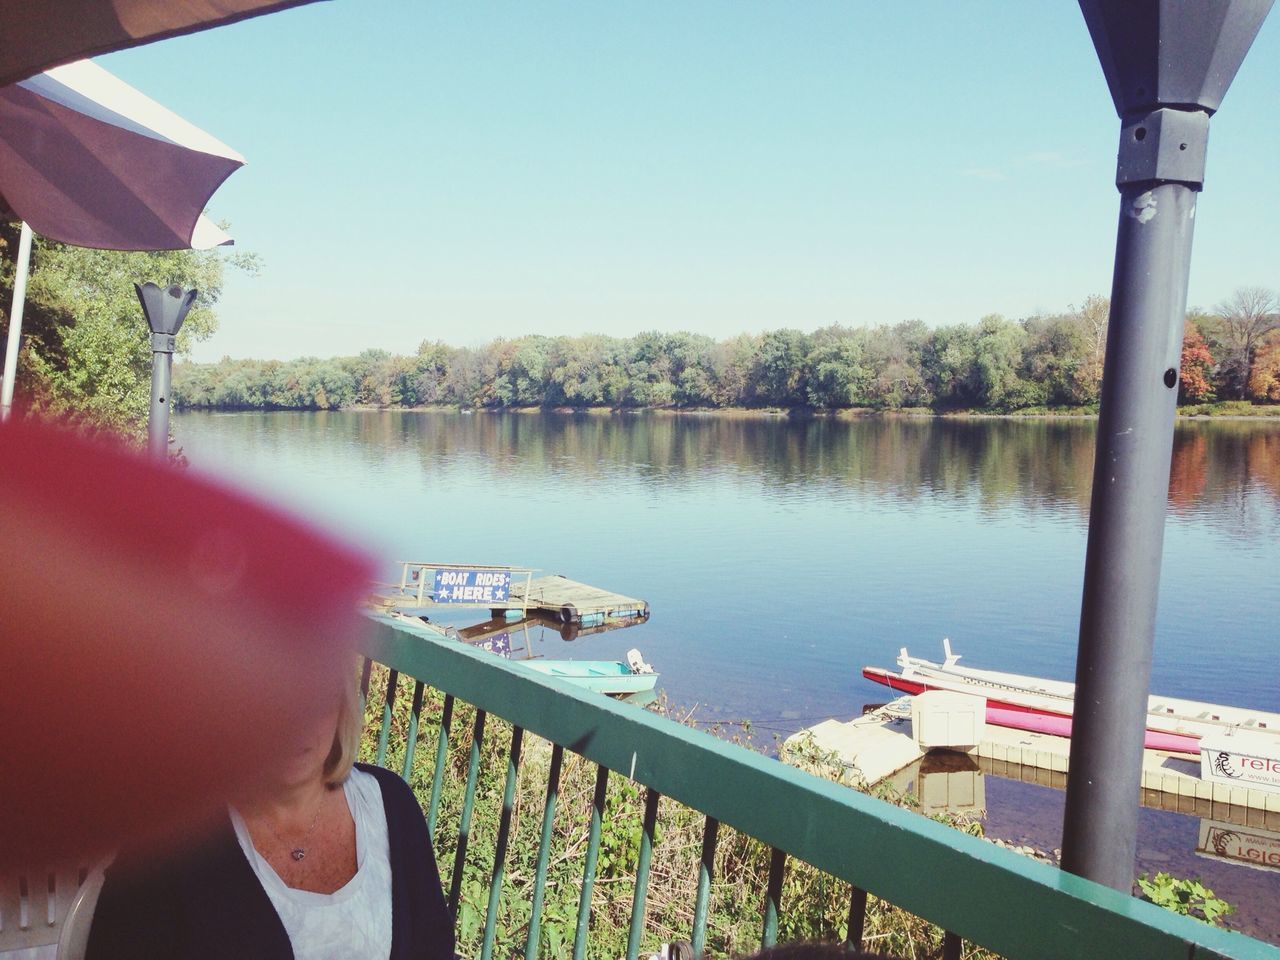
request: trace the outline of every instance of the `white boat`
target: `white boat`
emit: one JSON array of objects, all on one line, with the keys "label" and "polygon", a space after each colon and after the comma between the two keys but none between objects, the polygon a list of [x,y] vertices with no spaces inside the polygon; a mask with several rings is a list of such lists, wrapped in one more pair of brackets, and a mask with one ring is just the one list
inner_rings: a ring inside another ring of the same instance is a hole
[{"label": "white boat", "polygon": [[[961,667],[948,639],[944,639],[944,661],[937,663],[912,656],[902,647],[897,662],[899,672],[873,667],[864,667],[863,676],[897,690],[913,694],[933,689],[954,691],[984,696],[999,712],[1006,725],[1015,725],[1017,712],[1044,718],[1069,718],[1073,715],[1075,687],[1074,683],[1002,672]],[[1195,754],[1201,737],[1243,730],[1274,736],[1280,751],[1280,714],[1183,699],[1152,695],[1148,701],[1148,747]],[[1029,719],[1017,725],[1025,729],[1044,729],[1046,722]]]}]

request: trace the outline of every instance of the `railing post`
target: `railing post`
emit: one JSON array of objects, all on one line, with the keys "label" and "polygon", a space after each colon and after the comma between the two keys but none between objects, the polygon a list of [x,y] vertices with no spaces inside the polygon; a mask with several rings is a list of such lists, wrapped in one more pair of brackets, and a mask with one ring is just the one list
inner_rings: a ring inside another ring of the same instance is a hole
[{"label": "railing post", "polygon": [[644,928],[646,909],[647,890],[659,797],[658,791],[647,789],[632,908],[627,949],[627,960],[636,960]]},{"label": "railing post", "polygon": [[442,791],[444,771],[447,763],[454,699],[453,694],[446,694],[443,702],[442,715],[437,743],[436,757],[428,809],[428,829],[434,843],[436,825]]},{"label": "railing post", "polygon": [[385,694],[381,723],[375,755],[375,766],[383,766],[388,746],[389,733],[398,681],[398,672],[393,669],[389,673]]},{"label": "railing post", "polygon": [[500,902],[515,793],[519,768],[523,731],[520,727],[514,727],[509,755],[502,811],[496,843],[494,865],[492,874],[481,955],[481,960],[490,960],[493,949],[498,911]]},{"label": "railing post", "polygon": [[424,694],[424,684],[420,680],[415,682],[404,760],[402,768],[402,778],[409,782],[415,753]]},{"label": "railing post", "polygon": [[609,770],[602,765],[597,765],[597,774],[583,875],[572,956],[574,960],[584,960],[586,953],[591,905],[605,806],[607,785]]},{"label": "railing post", "polygon": [[539,949],[541,915],[545,893],[546,881],[558,796],[560,776],[563,757],[563,747],[555,743],[552,751],[535,876],[535,882],[532,900],[529,930],[526,943],[525,960],[537,960]]},{"label": "railing post", "polygon": [[787,855],[781,850],[775,848],[771,852],[771,856],[764,916],[762,939],[762,947],[771,947],[776,943],[777,929],[780,912],[780,903]]},{"label": "railing post", "polygon": [[851,889],[850,901],[845,942],[855,950],[861,951],[863,947],[868,896],[867,891],[853,885]]},{"label": "railing post", "polygon": [[699,874],[691,942],[695,957],[701,958],[705,948],[706,926],[712,882],[714,875],[714,865],[718,834],[718,821],[711,817],[705,817],[702,851],[699,867]]},{"label": "railing post", "polygon": [[454,867],[450,885],[449,906],[451,914],[456,917],[462,888],[466,854],[474,805],[479,766],[481,762],[486,714],[484,710],[477,710],[470,753],[470,759],[456,846]]}]

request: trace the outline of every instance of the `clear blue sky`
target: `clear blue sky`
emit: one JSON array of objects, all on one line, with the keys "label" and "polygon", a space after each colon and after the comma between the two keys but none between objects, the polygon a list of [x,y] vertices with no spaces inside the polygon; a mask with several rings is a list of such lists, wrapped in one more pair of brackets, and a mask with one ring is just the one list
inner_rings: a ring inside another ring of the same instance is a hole
[{"label": "clear blue sky", "polygon": [[[866,0],[591,0],[534,2],[334,0],[102,58],[103,66],[244,153],[250,162],[215,195],[210,213],[231,223],[240,248],[262,256],[259,278],[230,277],[220,309],[221,330],[195,358],[329,356],[378,347],[409,354],[424,338],[474,345],[498,336],[688,329],[718,337],[785,326],[859,325],[919,318],[932,326],[1057,310],[1109,289],[1118,198],[1112,182],[1119,125],[1077,4],[1066,0],[875,3]],[[1190,302],[1210,307],[1240,285],[1280,286],[1280,13],[1272,13],[1211,127],[1206,187],[1198,212]]]}]

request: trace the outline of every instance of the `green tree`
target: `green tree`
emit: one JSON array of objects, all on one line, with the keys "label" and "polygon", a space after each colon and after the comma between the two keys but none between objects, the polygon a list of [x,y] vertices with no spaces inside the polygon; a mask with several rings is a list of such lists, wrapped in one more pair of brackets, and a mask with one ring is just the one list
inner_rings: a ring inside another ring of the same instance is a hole
[{"label": "green tree", "polygon": [[[144,435],[149,406],[151,354],[149,332],[134,290],[135,281],[197,288],[201,293],[178,338],[178,355],[186,354],[193,343],[209,338],[217,326],[215,307],[221,295],[226,265],[256,272],[257,262],[251,254],[226,255],[219,251],[175,251],[147,253],[89,250],[36,238],[24,325],[30,331],[21,360],[19,386],[23,402],[38,412],[65,417],[92,429],[105,429],[140,440]],[[5,264],[6,304],[12,296],[12,265]],[[4,256],[17,247],[5,244]],[[208,396],[210,383],[201,388]]]}]

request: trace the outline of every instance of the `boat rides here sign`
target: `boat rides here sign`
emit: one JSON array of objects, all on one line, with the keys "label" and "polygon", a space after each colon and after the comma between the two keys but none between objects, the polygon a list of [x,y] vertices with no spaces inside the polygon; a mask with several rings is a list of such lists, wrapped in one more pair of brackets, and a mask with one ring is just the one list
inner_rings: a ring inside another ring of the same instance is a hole
[{"label": "boat rides here sign", "polygon": [[472,604],[486,604],[505,603],[510,595],[512,570],[452,568],[454,569],[436,569],[434,576],[434,598],[437,603]]}]

